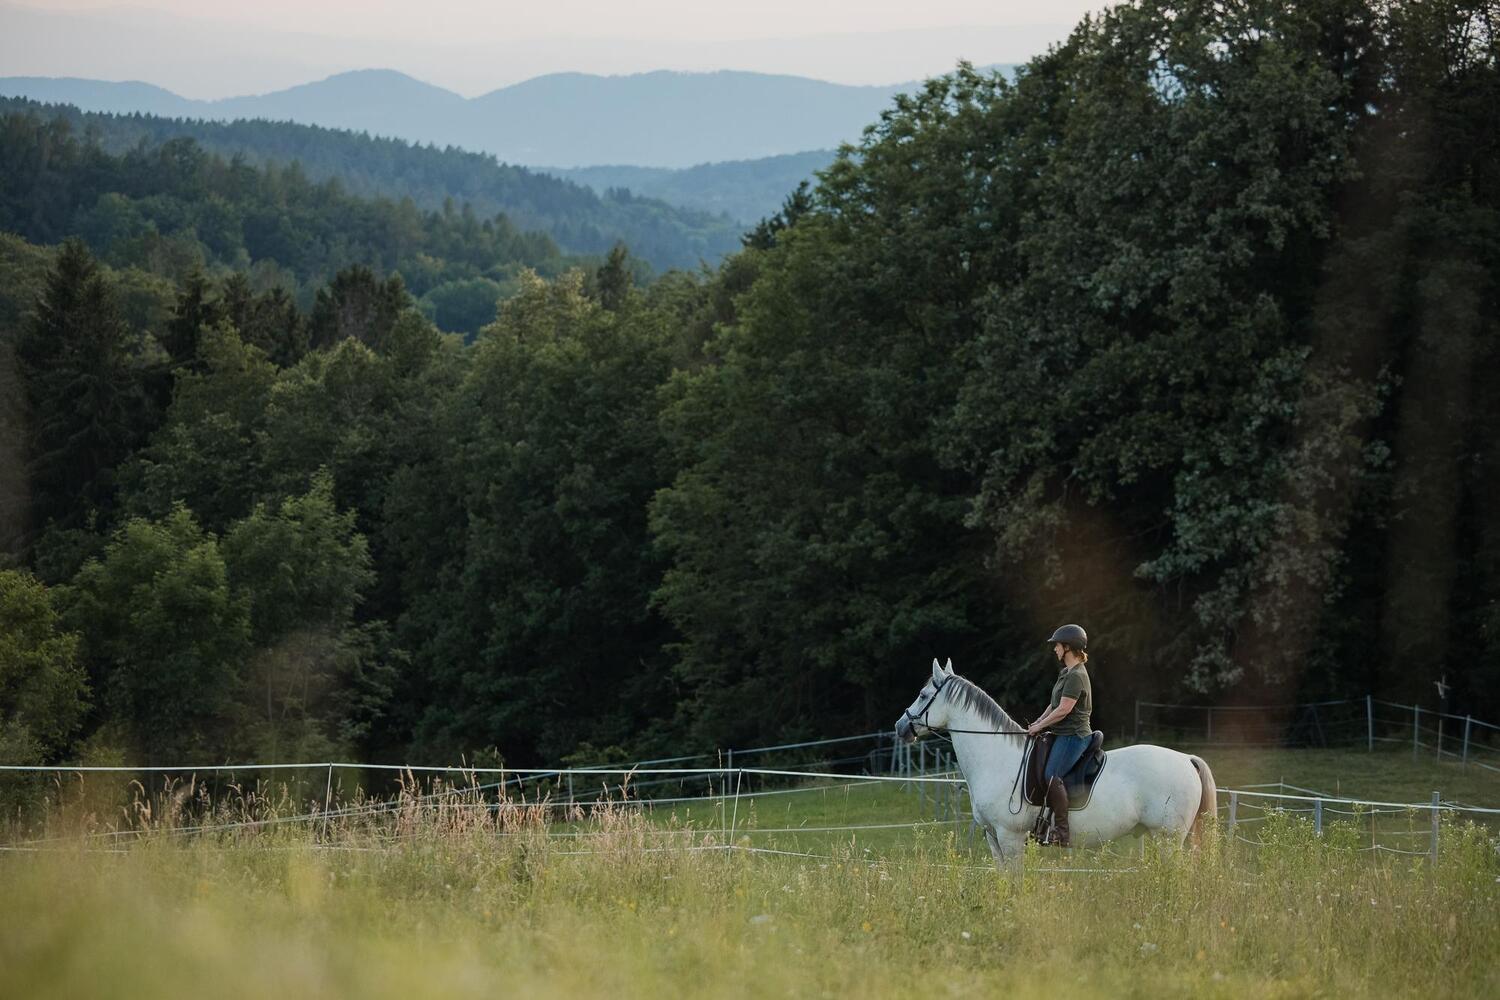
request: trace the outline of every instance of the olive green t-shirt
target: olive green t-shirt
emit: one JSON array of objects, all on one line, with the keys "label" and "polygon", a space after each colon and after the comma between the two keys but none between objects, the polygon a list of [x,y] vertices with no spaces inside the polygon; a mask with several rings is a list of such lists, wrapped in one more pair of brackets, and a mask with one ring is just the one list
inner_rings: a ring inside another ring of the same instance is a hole
[{"label": "olive green t-shirt", "polygon": [[1074,667],[1061,670],[1053,688],[1049,710],[1056,708],[1064,697],[1076,697],[1076,704],[1069,714],[1049,727],[1048,732],[1059,735],[1087,736],[1092,732],[1090,719],[1092,704],[1090,679],[1082,663]]}]

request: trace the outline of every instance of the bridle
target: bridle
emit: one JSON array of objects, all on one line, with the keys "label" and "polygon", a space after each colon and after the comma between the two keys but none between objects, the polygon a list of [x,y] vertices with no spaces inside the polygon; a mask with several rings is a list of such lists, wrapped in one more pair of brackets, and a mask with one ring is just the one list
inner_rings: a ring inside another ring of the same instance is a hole
[{"label": "bridle", "polygon": [[930,731],[936,731],[926,719],[931,706],[942,691],[951,680],[954,675],[950,674],[934,687],[933,692],[918,714],[913,714],[910,708],[903,710],[903,716],[913,726],[914,732],[916,726],[920,725]]},{"label": "bridle", "polygon": [[938,684],[919,712],[914,714],[909,708],[903,711],[903,717],[914,727],[919,724],[931,732],[939,732],[982,735],[1021,735],[1032,738],[1028,730],[985,730],[955,729],[947,727],[933,727],[927,718],[930,708],[939,695],[955,675],[950,673]]},{"label": "bridle", "polygon": [[932,732],[984,735],[1024,735],[1026,739],[1012,789],[1007,801],[1007,809],[1015,816],[1025,804],[1024,800],[1012,806],[1036,738],[1027,730],[975,730],[932,727],[927,717],[933,703],[955,675],[950,673],[939,683],[918,712],[914,714],[910,708],[903,710],[903,716],[913,727],[914,734],[918,725]]}]

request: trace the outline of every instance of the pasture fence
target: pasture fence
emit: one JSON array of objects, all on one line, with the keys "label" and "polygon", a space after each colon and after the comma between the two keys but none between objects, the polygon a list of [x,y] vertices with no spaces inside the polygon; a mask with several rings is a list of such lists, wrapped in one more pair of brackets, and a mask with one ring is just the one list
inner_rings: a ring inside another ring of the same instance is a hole
[{"label": "pasture fence", "polygon": [[1410,747],[1414,758],[1428,752],[1438,759],[1500,773],[1500,726],[1465,715],[1367,696],[1311,702],[1257,705],[1170,704],[1136,700],[1133,742],[1163,741],[1171,744],[1200,747],[1362,747],[1372,752],[1379,746]]},{"label": "pasture fence", "polygon": [[[153,777],[162,779],[160,801],[181,796],[182,782],[195,787],[204,774],[223,784],[245,786],[277,775],[300,776],[294,794],[283,783],[281,800],[264,814],[223,821],[208,813],[173,825],[172,835],[254,832],[299,823],[326,832],[330,823],[395,817],[414,804],[493,811],[560,808],[576,820],[598,806],[637,808],[649,812],[699,809],[696,820],[721,848],[795,854],[797,846],[763,838],[957,828],[972,850],[981,848],[968,803],[968,787],[949,748],[924,741],[912,746],[895,742],[887,732],[736,751],[736,762],[693,767],[672,759],[571,767],[537,768],[368,764],[337,762],[186,766],[3,766],[0,771],[75,776],[81,786],[85,775],[127,776],[144,791]],[[1428,802],[1362,800],[1280,782],[1219,790],[1221,823],[1233,842],[1262,847],[1264,835],[1294,823],[1317,839],[1332,835],[1345,849],[1437,859],[1443,820],[1472,819],[1490,826],[1500,823],[1500,810],[1444,800],[1436,791]],[[856,794],[881,788],[902,790],[913,808],[899,821],[763,827],[749,818],[749,804],[788,795]],[[780,767],[745,766],[746,757],[832,749],[836,755],[789,762]],[[400,800],[366,796],[362,790],[372,776],[394,778],[403,784]],[[137,815],[134,822],[92,834],[110,844],[142,833],[150,818]],[[38,850],[65,837],[13,841],[6,850]],[[548,836],[582,838],[594,835],[562,822]]]}]

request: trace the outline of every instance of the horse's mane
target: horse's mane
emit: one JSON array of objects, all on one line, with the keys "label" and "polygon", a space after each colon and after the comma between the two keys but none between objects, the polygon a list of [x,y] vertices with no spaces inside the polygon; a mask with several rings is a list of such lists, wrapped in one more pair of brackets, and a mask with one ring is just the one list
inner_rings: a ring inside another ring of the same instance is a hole
[{"label": "horse's mane", "polygon": [[973,682],[954,673],[952,680],[957,683],[945,689],[945,693],[956,703],[974,712],[984,721],[993,725],[1000,731],[1011,733],[1025,728],[1014,721],[998,704],[992,697]]}]

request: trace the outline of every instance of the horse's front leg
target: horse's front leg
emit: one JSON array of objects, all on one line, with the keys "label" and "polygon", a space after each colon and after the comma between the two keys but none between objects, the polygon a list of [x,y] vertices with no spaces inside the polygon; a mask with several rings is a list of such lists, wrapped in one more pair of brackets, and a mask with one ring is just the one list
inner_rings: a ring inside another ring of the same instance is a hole
[{"label": "horse's front leg", "polygon": [[1024,834],[1019,835],[1007,830],[998,831],[986,825],[985,830],[986,840],[998,869],[1003,874],[1021,876],[1024,856],[1025,840]]}]

